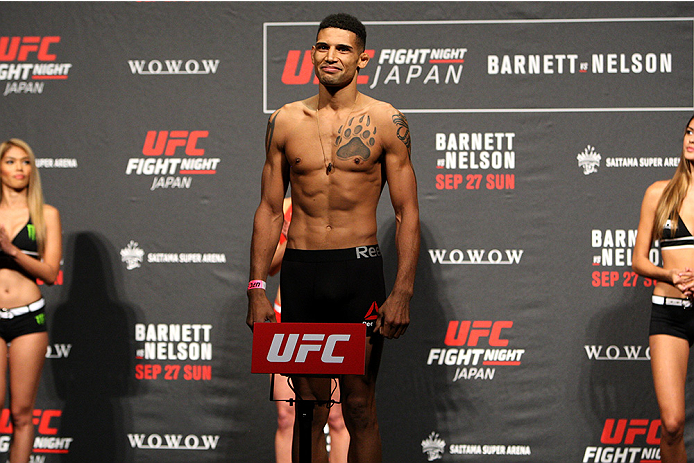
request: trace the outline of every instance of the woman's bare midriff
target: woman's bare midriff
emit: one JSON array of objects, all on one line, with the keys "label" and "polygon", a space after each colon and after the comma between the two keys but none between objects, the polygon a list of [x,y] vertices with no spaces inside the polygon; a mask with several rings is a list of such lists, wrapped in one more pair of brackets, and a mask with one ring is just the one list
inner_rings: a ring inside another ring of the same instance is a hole
[{"label": "woman's bare midriff", "polygon": [[24,306],[41,299],[41,292],[36,282],[17,271],[12,269],[2,268],[0,271],[0,308],[7,309]]}]

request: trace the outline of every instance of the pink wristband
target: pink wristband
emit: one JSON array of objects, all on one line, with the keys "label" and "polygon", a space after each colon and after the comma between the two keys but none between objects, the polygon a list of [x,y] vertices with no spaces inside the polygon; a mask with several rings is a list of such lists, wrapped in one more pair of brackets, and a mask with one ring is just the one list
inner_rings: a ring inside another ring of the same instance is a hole
[{"label": "pink wristband", "polygon": [[255,289],[261,289],[265,290],[266,288],[266,282],[262,280],[251,280],[248,285],[248,290]]}]

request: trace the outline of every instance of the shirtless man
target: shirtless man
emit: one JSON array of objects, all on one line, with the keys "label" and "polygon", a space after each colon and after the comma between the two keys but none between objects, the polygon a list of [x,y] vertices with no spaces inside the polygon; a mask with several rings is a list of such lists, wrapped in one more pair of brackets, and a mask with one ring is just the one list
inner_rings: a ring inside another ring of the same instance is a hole
[{"label": "shirtless man", "polygon": [[[285,105],[270,116],[266,136],[266,160],[262,171],[261,200],[255,215],[252,242],[247,323],[251,329],[256,322],[275,321],[274,310],[264,291],[264,284],[283,225],[283,198],[290,183],[293,211],[280,282],[283,292],[282,322],[354,322],[367,324],[366,374],[340,377],[341,396],[344,419],[350,434],[349,462],[377,463],[382,460],[375,401],[375,384],[384,338],[399,338],[409,325],[409,303],[412,295],[420,238],[416,182],[410,155],[410,136],[406,118],[389,104],[371,98],[357,91],[357,76],[370,60],[365,51],[366,31],[357,19],[345,14],[327,16],[319,27],[316,43],[312,48],[312,59],[319,82],[319,95]],[[382,189],[387,181],[396,220],[397,275],[391,292],[386,299],[380,252],[377,242],[377,207]],[[305,399],[325,400],[330,388],[330,378],[292,378],[298,395]],[[314,409],[312,458],[314,462],[327,462],[322,431],[328,415],[327,407]],[[298,461],[298,445],[293,446],[294,462]],[[299,429],[295,426],[294,443]]]}]

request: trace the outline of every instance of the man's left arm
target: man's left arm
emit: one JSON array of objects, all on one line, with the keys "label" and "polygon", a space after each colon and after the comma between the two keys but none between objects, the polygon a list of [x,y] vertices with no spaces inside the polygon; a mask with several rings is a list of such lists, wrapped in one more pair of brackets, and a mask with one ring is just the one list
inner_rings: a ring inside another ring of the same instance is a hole
[{"label": "man's left arm", "polygon": [[397,338],[405,333],[410,321],[409,306],[413,293],[414,281],[420,246],[420,230],[416,180],[411,158],[411,144],[409,128],[405,116],[390,106],[390,125],[386,124],[384,140],[385,156],[385,173],[396,221],[396,229],[397,271],[394,285],[390,294],[379,311],[379,317],[375,325],[375,330],[388,338]]}]

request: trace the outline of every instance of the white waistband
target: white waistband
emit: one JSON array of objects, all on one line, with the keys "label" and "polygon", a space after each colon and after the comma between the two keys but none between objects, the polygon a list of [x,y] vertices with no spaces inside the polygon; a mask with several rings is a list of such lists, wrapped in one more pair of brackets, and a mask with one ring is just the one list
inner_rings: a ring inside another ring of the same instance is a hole
[{"label": "white waistband", "polygon": [[673,306],[682,307],[686,309],[692,307],[692,301],[688,299],[674,298],[654,295],[652,297],[652,302],[656,304],[661,305]]},{"label": "white waistband", "polygon": [[37,301],[28,305],[9,309],[4,308],[0,308],[0,319],[10,319],[21,315],[39,310],[45,306],[45,299],[42,298]]}]

